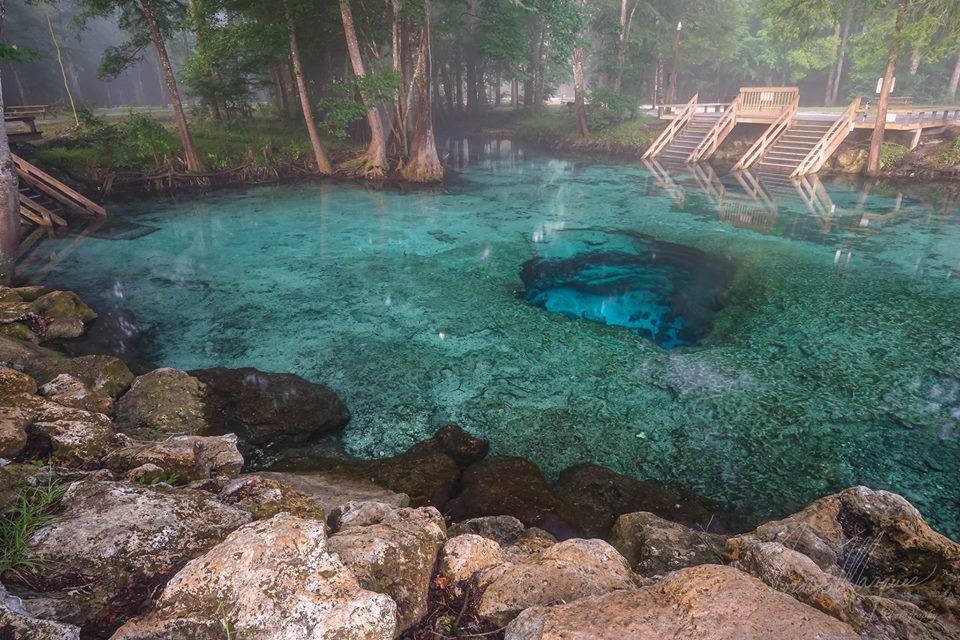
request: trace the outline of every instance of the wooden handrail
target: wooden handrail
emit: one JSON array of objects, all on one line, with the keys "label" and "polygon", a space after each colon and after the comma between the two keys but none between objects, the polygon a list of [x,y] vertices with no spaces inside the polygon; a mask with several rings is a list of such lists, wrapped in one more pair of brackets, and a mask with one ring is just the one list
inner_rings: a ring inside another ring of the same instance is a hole
[{"label": "wooden handrail", "polygon": [[785,132],[797,112],[799,104],[799,93],[797,92],[790,104],[754,143],[733,167],[731,171],[743,170],[751,166],[766,152],[767,148]]},{"label": "wooden handrail", "polygon": [[742,87],[739,93],[740,111],[744,114],[765,115],[775,113],[780,113],[791,108],[791,104],[798,101],[799,91],[798,87]]},{"label": "wooden handrail", "polygon": [[723,114],[711,128],[698,145],[687,158],[686,163],[698,162],[709,157],[714,153],[725,138],[735,128],[739,99],[738,95],[726,108]]},{"label": "wooden handrail", "polygon": [[106,216],[106,211],[103,207],[89,199],[15,154],[11,154],[17,169],[18,175],[22,181],[41,191],[50,197],[73,210],[81,213],[98,216]]},{"label": "wooden handrail", "polygon": [[660,153],[666,145],[670,143],[679,131],[688,123],[696,109],[698,93],[688,102],[684,108],[675,119],[671,121],[665,129],[644,153],[642,159],[653,157]]},{"label": "wooden handrail", "polygon": [[791,174],[791,178],[818,171],[849,134],[857,114],[861,100],[858,96],[831,126]]}]

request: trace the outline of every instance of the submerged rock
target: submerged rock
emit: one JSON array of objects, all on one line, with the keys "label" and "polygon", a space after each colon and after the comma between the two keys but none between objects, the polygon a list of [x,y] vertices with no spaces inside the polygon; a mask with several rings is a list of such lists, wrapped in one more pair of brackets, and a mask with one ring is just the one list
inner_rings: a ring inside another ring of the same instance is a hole
[{"label": "submerged rock", "polygon": [[576,518],[570,507],[552,491],[539,468],[533,462],[520,458],[484,460],[467,468],[461,479],[462,492],[448,503],[447,509],[455,521],[482,516],[511,515],[527,525],[540,527],[561,538],[569,537],[576,531]]},{"label": "submerged rock", "polygon": [[715,565],[703,565],[672,573],[659,583],[636,590],[621,590],[550,607],[540,606],[524,610],[506,629],[505,640],[543,640],[559,638],[589,638],[593,640],[660,640],[664,638],[695,640],[859,640],[860,636],[849,626],[766,586],[760,581],[734,568]]},{"label": "submerged rock", "polygon": [[490,445],[489,441],[473,437],[457,425],[450,424],[441,428],[429,439],[414,445],[409,449],[408,454],[442,453],[450,457],[461,467],[465,467],[480,461],[487,455]]},{"label": "submerged rock", "polygon": [[402,631],[418,623],[427,612],[430,580],[439,551],[446,539],[443,517],[432,506],[418,509],[394,509],[383,513],[378,522],[355,520],[346,524],[329,539],[329,546],[351,570],[363,588],[390,596],[397,603],[398,619],[397,630]]},{"label": "submerged rock", "polygon": [[231,369],[215,368],[189,372],[207,386],[205,401],[205,417],[213,433],[236,433],[242,444],[252,447],[281,447],[302,444],[330,432],[336,432],[342,429],[350,419],[349,411],[333,390],[324,385],[312,383],[296,375],[263,372],[252,368]]},{"label": "submerged rock", "polygon": [[135,438],[146,440],[158,440],[171,435],[204,435],[209,426],[204,416],[204,399],[206,386],[196,378],[184,372],[169,368],[160,368],[140,376],[135,379],[126,393],[118,400],[116,408],[116,421],[118,429]]},{"label": "submerged rock", "polygon": [[257,472],[257,476],[281,482],[290,486],[300,493],[319,503],[326,513],[331,513],[351,501],[361,502],[370,501],[386,503],[395,507],[407,507],[410,503],[409,497],[405,494],[393,492],[378,485],[367,479],[358,477],[354,474],[334,469],[333,470],[296,473],[292,472]]},{"label": "submerged rock", "polygon": [[241,527],[204,555],[190,562],[169,581],[153,610],[142,618],[128,622],[113,636],[113,640],[156,640],[222,637],[225,622],[236,636],[280,640],[322,639],[337,640],[392,640],[396,630],[397,607],[389,597],[364,589],[330,549],[321,523],[282,513],[269,519]]}]

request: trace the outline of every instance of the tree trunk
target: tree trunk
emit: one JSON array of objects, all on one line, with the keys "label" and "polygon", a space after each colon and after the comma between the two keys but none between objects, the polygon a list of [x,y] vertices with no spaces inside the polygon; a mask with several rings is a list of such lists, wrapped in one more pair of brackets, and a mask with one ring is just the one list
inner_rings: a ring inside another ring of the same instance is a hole
[{"label": "tree trunk", "polygon": [[430,21],[430,0],[425,0],[425,13],[424,22],[420,30],[420,39],[413,77],[417,90],[418,108],[409,158],[401,173],[403,178],[412,182],[424,183],[441,181],[443,177],[443,169],[437,154],[432,124],[431,103],[430,97],[433,78]]},{"label": "tree trunk", "polygon": [[333,174],[333,168],[320,140],[313,114],[312,107],[304,77],[297,38],[295,28],[295,24],[288,0],[284,0],[283,4],[286,23],[289,39],[290,54],[304,118],[313,150],[318,172],[324,175]]},{"label": "tree trunk", "polygon": [[[0,283],[7,285],[12,283],[20,233],[18,180],[9,145],[5,127],[0,126]],[[5,16],[5,0],[0,0],[0,31],[1,33]],[[2,85],[0,86],[0,117],[3,113]]]},{"label": "tree trunk", "polygon": [[[836,71],[836,66],[831,65],[827,78],[824,102],[824,106],[832,106],[831,99],[834,75]],[[839,40],[841,31],[841,27],[839,22],[836,22],[834,29],[834,37]],[[839,51],[839,41],[834,51],[834,56],[836,57]]]},{"label": "tree trunk", "polygon": [[895,27],[884,77],[881,84],[881,89],[877,104],[877,112],[875,126],[872,135],[866,170],[867,175],[872,176],[879,175],[881,169],[880,156],[884,135],[889,95],[901,46],[902,35],[907,7],[909,0],[899,0],[895,23]]},{"label": "tree trunk", "polygon": [[668,78],[668,83],[666,91],[665,102],[670,105],[674,102],[676,89],[678,69],[680,41],[680,29],[674,29],[674,46],[673,57]]},{"label": "tree trunk", "polygon": [[150,36],[156,51],[174,110],[176,123],[183,148],[187,172],[199,172],[201,168],[189,131],[186,118],[180,98],[176,81],[166,50],[156,18],[149,0],[139,0],[149,30]]},{"label": "tree trunk", "polygon": [[[11,68],[22,106],[29,104],[27,100],[25,91],[19,75],[14,67],[11,64]],[[960,65],[960,58],[958,58],[958,65]],[[105,86],[110,87],[107,83]],[[957,68],[960,69],[960,66]]]},{"label": "tree trunk", "polygon": [[960,85],[960,56],[958,56],[949,82],[948,93],[951,99],[951,100],[956,99],[958,88]]},{"label": "tree trunk", "polygon": [[498,61],[496,65],[495,78],[496,85],[494,105],[499,108],[502,104],[502,70],[501,63]]},{"label": "tree trunk", "polygon": [[856,3],[853,1],[848,9],[843,28],[833,80],[832,90],[830,94],[829,106],[835,106],[839,98],[839,90],[846,54],[846,48],[848,43],[851,26]]},{"label": "tree trunk", "polygon": [[467,9],[465,15],[465,20],[467,31],[467,39],[464,47],[465,55],[467,98],[467,110],[471,113],[476,113],[480,108],[480,98],[481,94],[480,81],[478,77],[477,43],[478,15],[479,0],[467,0]]},{"label": "tree trunk", "polygon": [[918,46],[913,49],[911,56],[911,62],[909,68],[908,74],[912,77],[916,75],[919,69],[922,57],[922,53],[921,48]]},{"label": "tree trunk", "polygon": [[448,114],[452,114],[454,111],[454,100],[453,85],[450,76],[448,67],[445,63],[440,70],[444,92],[444,98],[446,106],[446,110]]},{"label": "tree trunk", "polygon": [[519,110],[519,82],[518,78],[514,77],[511,80],[511,94],[510,92],[511,107],[515,110]]},{"label": "tree trunk", "polygon": [[459,51],[459,49],[455,58],[454,83],[456,108],[458,112],[464,112],[464,107],[463,86],[462,63]]},{"label": "tree trunk", "polygon": [[616,92],[620,92],[622,84],[622,80],[626,57],[626,53],[629,43],[629,37],[634,15],[639,4],[639,0],[635,1],[632,8],[628,11],[627,0],[620,0],[620,15],[619,19],[620,29],[618,36],[615,73],[611,83],[611,88]]},{"label": "tree trunk", "polygon": [[[386,142],[383,124],[377,105],[368,105],[367,118],[370,130],[371,139],[367,150],[358,163],[360,171],[363,175],[374,178],[383,177],[388,167],[386,152]],[[352,15],[348,0],[339,0],[339,2],[347,46],[354,73],[357,77],[364,78],[366,74]],[[369,99],[364,95],[364,101]]]}]

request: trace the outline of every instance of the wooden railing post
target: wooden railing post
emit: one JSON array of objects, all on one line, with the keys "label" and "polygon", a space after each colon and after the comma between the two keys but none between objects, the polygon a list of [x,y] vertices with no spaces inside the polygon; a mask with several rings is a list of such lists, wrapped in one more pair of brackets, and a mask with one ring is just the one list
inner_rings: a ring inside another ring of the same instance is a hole
[{"label": "wooden railing post", "polygon": [[692,117],[696,109],[698,95],[694,95],[677,116],[648,148],[641,158],[646,159],[654,157],[662,151],[664,147],[668,145]]}]

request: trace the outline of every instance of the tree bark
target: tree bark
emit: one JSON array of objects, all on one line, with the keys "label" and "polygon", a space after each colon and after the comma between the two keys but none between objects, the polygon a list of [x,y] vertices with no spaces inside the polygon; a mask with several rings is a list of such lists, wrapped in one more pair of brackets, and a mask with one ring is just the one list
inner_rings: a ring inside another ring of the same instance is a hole
[{"label": "tree bark", "polygon": [[854,12],[857,4],[853,2],[849,5],[842,32],[840,46],[838,53],[835,71],[833,78],[833,83],[828,106],[835,106],[839,98],[839,88],[843,71],[848,41]]},{"label": "tree bark", "polygon": [[668,85],[666,90],[665,103],[670,104],[674,103],[676,89],[678,69],[680,41],[680,29],[674,29],[674,46],[673,57],[668,78]]},{"label": "tree bark", "polygon": [[[386,142],[383,124],[377,105],[368,105],[367,118],[370,130],[371,138],[368,148],[359,163],[361,173],[366,176],[376,178],[384,176],[388,168],[386,152]],[[347,47],[354,73],[358,78],[364,78],[366,74],[352,15],[348,0],[339,0],[339,4],[343,23]],[[365,95],[363,100],[369,99]]]},{"label": "tree bark", "polygon": [[948,93],[951,99],[956,99],[958,88],[960,85],[960,56],[958,56],[950,80],[948,88]]},{"label": "tree bark", "polygon": [[412,182],[424,183],[441,181],[443,177],[443,169],[438,157],[432,125],[431,100],[431,86],[433,81],[430,18],[431,9],[429,0],[425,0],[425,18],[420,30],[418,51],[413,79],[417,89],[417,113],[409,157],[401,172],[403,178]]},{"label": "tree bark", "polygon": [[880,154],[884,136],[889,94],[900,50],[908,0],[899,0],[895,23],[895,27],[884,77],[881,84],[881,89],[877,104],[877,112],[875,126],[872,135],[866,170],[868,176],[878,176],[881,169]]},{"label": "tree bark", "polygon": [[289,39],[290,54],[304,118],[311,143],[318,172],[323,175],[331,175],[333,171],[330,161],[322,145],[313,115],[312,105],[309,97],[303,72],[298,43],[296,35],[295,24],[288,0],[284,0],[283,4],[285,18]]},{"label": "tree bark", "polygon": [[[0,284],[9,285],[13,280],[17,249],[19,245],[20,229],[18,180],[10,149],[5,126],[0,126]],[[5,14],[5,0],[0,0],[0,33],[2,30]],[[3,115],[2,85],[0,85],[0,116]]]},{"label": "tree bark", "polygon": [[639,4],[639,0],[635,1],[632,8],[628,11],[628,4],[627,0],[620,0],[620,32],[618,35],[618,39],[615,74],[611,83],[611,87],[614,91],[619,93],[621,89],[629,37],[634,15]]},{"label": "tree bark", "polygon": [[176,123],[183,148],[186,167],[188,172],[199,172],[201,168],[189,131],[186,118],[180,98],[176,81],[173,71],[154,12],[149,0],[139,0],[148,29],[159,60],[162,72],[175,114]]},{"label": "tree bark", "polygon": [[[831,65],[827,78],[824,102],[825,106],[833,106],[831,102],[831,97],[833,84],[833,80],[836,69],[835,65]],[[839,40],[841,29],[840,23],[836,22],[834,29],[834,37]],[[834,51],[834,56],[836,57],[839,51],[839,41]]]}]

